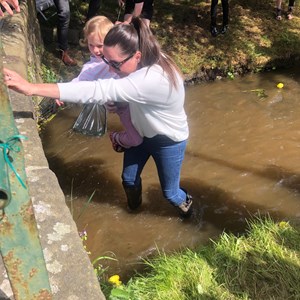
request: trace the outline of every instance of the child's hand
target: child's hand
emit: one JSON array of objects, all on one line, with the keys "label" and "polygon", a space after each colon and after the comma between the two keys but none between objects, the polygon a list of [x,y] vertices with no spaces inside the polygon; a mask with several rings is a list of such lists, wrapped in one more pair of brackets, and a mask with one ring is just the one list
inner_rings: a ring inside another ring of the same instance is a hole
[{"label": "child's hand", "polygon": [[64,102],[60,101],[59,99],[55,99],[55,101],[58,107],[59,106],[60,107],[64,105]]},{"label": "child's hand", "polygon": [[107,110],[111,113],[116,113],[118,109],[118,108],[115,104],[114,102],[110,101],[106,103],[105,106]]}]

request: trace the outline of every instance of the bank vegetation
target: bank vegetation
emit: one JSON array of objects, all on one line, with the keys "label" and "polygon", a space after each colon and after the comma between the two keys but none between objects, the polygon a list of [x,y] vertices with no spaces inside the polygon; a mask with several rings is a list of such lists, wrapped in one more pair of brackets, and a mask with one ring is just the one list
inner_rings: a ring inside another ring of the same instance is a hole
[{"label": "bank vegetation", "polygon": [[245,234],[238,236],[231,234],[223,233],[217,241],[211,241],[210,245],[202,246],[197,250],[186,250],[169,255],[160,252],[155,259],[145,262],[149,270],[146,274],[134,276],[126,285],[116,281],[111,288],[104,284],[103,289],[108,299],[113,300],[123,299],[138,300],[211,300],[215,299],[222,300],[228,300],[295,299],[300,299],[300,239],[299,224],[292,225],[284,221],[276,223],[267,217],[265,218],[258,218],[250,221],[248,230]]},{"label": "bank vegetation", "polygon": [[[300,9],[297,0],[294,12],[294,17],[291,21],[284,17],[287,9],[288,1],[283,1],[283,19],[279,21],[275,19],[275,0],[229,0],[230,7],[229,12],[230,20],[228,32],[224,35],[220,34],[216,37],[212,37],[209,31],[210,25],[210,0],[164,0],[162,1],[154,1],[154,15],[151,24],[151,28],[165,51],[173,57],[180,67],[188,82],[194,82],[210,80],[220,77],[231,77],[249,72],[258,72],[268,69],[289,66],[300,60]],[[72,0],[71,5],[71,23],[70,28],[82,31],[88,6],[88,1]],[[108,17],[114,22],[122,19],[122,12],[119,8],[117,0],[103,0],[101,6],[100,13]],[[78,45],[71,45],[71,50],[77,52],[78,61],[88,59],[81,56],[82,50]],[[222,24],[222,15],[221,2],[218,6],[218,24]],[[73,68],[74,73],[71,77],[78,73],[80,69]],[[54,17],[44,26],[49,27],[49,22],[56,22]],[[47,56],[46,63],[54,63]],[[59,73],[66,72],[60,65]]]}]

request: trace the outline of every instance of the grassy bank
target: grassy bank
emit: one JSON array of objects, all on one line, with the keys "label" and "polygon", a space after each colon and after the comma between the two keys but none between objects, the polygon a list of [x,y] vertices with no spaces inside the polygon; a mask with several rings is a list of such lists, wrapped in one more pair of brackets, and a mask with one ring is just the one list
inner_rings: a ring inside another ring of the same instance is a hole
[{"label": "grassy bank", "polygon": [[262,220],[257,219],[250,222],[247,234],[239,237],[225,233],[221,235],[220,239],[194,251],[187,250],[167,256],[161,253],[153,260],[146,262],[150,270],[146,275],[133,277],[126,285],[120,285],[112,289],[103,289],[108,299],[115,300],[119,299],[144,300],[183,300],[222,299],[226,300],[233,299],[300,299],[300,229],[298,225],[292,226],[286,222],[274,223],[270,218]]},{"label": "grassy bank", "polygon": [[[175,59],[188,80],[200,81],[213,79],[219,76],[225,77],[232,74],[242,74],[253,71],[259,71],[276,67],[289,65],[300,58],[300,9],[297,1],[293,18],[291,21],[285,18],[281,21],[275,20],[275,0],[229,0],[230,8],[230,21],[228,34],[212,37],[209,31],[210,23],[210,0],[164,0],[162,1],[154,1],[155,5],[154,15],[151,27],[165,51]],[[71,4],[72,18],[70,28],[81,30],[83,26],[88,3],[76,0],[72,0]],[[114,23],[117,19],[119,10],[116,0],[103,0],[100,13],[110,18]],[[222,23],[221,5],[219,2],[219,8],[218,23]],[[79,45],[71,45],[71,49],[76,52],[81,52]],[[287,1],[283,1],[283,11],[287,8]],[[87,59],[77,54],[77,60]],[[66,70],[60,66],[58,74]],[[79,69],[73,68],[74,73],[78,73]],[[48,57],[47,62],[51,62]],[[55,18],[51,19],[55,22]]]}]

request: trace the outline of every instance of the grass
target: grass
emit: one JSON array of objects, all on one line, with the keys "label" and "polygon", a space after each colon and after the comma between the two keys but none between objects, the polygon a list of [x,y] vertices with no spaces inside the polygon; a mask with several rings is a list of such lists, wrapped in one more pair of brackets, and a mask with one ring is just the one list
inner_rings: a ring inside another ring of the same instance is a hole
[{"label": "grass", "polygon": [[[113,296],[107,294],[107,299],[156,300],[183,300],[222,299],[226,300],[233,299],[300,299],[300,238],[299,225],[292,226],[286,222],[275,223],[269,217],[262,219],[252,220],[249,224],[249,229],[245,235],[239,236],[223,233],[218,240],[200,248],[196,251],[186,250],[169,255],[160,252],[155,259],[145,262],[150,270],[147,274],[134,276],[127,284],[113,289]],[[120,294],[115,293],[122,290]]]},{"label": "grass", "polygon": [[[151,24],[151,28],[166,52],[171,55],[180,67],[188,81],[194,82],[214,79],[218,76],[225,77],[229,74],[239,75],[248,72],[255,72],[289,65],[300,59],[300,10],[297,1],[293,20],[288,20],[284,17],[282,21],[275,20],[275,0],[230,0],[230,19],[229,30],[226,35],[220,35],[216,38],[212,37],[209,31],[210,23],[210,0],[163,0],[154,2],[154,15]],[[70,28],[81,31],[83,26],[88,3],[76,0],[72,0],[71,5],[71,23]],[[110,18],[114,23],[117,19],[119,9],[116,1],[103,0],[100,13]],[[65,73],[69,68],[62,67],[60,63],[56,70],[65,80],[72,78],[78,74],[80,68],[72,68],[74,74],[68,77]],[[220,26],[222,19],[221,6],[219,2],[218,11],[218,21]],[[71,50],[77,53],[82,51],[78,45],[71,45]],[[46,56],[45,63],[53,65],[54,60]],[[287,1],[283,1],[283,9],[287,9]],[[86,57],[82,58],[78,56],[78,60],[83,59],[82,63],[86,61]],[[55,25],[56,21],[54,17],[51,22]]]}]

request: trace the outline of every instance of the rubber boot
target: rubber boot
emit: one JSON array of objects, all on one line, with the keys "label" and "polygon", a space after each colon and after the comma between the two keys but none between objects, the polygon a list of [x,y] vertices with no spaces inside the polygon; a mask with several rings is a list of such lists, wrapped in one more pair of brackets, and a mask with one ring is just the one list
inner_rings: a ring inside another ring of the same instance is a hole
[{"label": "rubber boot", "polygon": [[124,190],[126,194],[128,206],[131,210],[136,210],[141,205],[142,201],[142,186],[132,187],[125,186],[123,185]]}]

